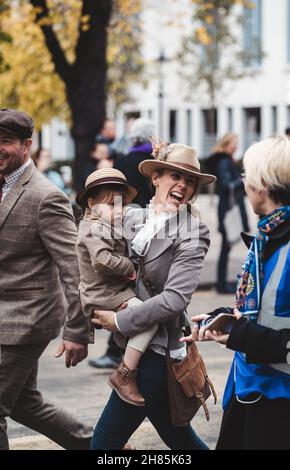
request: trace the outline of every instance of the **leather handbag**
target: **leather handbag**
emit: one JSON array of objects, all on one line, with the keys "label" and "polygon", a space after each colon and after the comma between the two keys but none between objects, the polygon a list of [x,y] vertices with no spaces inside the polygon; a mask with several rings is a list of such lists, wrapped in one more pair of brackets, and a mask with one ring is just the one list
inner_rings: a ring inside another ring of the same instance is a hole
[{"label": "leather handbag", "polygon": [[[209,420],[209,412],[205,402],[212,393],[216,405],[217,397],[214,387],[207,374],[206,368],[202,357],[197,348],[194,342],[187,347],[187,355],[183,360],[179,361],[171,359],[169,349],[167,346],[166,353],[167,379],[169,404],[170,408],[171,420],[173,426],[186,426],[193,418],[202,405],[207,420]],[[139,257],[139,263],[142,280],[151,297],[154,296],[154,292],[146,273],[143,257]],[[186,333],[190,334],[190,327]]]},{"label": "leather handbag", "polygon": [[194,342],[187,348],[187,356],[181,361],[171,360],[168,349],[166,354],[167,368],[167,373],[168,393],[172,424],[175,426],[186,426],[193,418],[201,406],[203,407],[207,421],[209,420],[209,412],[206,403],[206,401],[212,393],[216,405],[217,397],[214,387],[208,376],[203,359]]}]

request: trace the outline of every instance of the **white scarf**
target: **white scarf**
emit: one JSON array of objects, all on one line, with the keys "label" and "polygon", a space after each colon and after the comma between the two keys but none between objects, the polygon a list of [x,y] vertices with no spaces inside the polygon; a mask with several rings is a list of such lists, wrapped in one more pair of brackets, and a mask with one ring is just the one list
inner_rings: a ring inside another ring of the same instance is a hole
[{"label": "white scarf", "polygon": [[145,256],[149,249],[150,243],[153,238],[165,225],[168,219],[176,215],[176,212],[169,212],[165,210],[158,214],[156,214],[154,206],[154,196],[149,203],[148,214],[145,224],[143,226],[135,236],[132,242],[132,248],[137,255],[141,256]]}]

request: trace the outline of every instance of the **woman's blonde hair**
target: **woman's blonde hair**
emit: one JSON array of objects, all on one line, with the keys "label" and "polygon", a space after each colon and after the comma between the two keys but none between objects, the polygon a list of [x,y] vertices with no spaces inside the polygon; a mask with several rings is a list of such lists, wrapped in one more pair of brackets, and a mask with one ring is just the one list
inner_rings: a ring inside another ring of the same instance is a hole
[{"label": "woman's blonde hair", "polygon": [[233,139],[237,139],[237,134],[230,132],[227,133],[217,141],[216,145],[213,147],[211,151],[212,153],[225,152],[228,146]]},{"label": "woman's blonde hair", "polygon": [[260,191],[267,188],[271,198],[271,192],[290,191],[290,140],[285,136],[279,136],[275,137],[272,137],[251,145],[245,154],[243,159],[246,181],[249,186]]}]

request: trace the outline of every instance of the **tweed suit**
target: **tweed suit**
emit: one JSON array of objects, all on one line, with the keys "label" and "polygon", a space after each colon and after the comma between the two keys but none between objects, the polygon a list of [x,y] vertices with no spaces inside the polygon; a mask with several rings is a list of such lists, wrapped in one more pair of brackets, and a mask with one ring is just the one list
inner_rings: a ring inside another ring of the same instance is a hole
[{"label": "tweed suit", "polygon": [[[8,448],[5,417],[10,416],[23,424],[47,435],[67,448],[87,448],[91,430],[56,408],[44,402],[36,387],[38,360],[49,341],[58,335],[64,322],[63,339],[85,344],[91,341],[89,321],[81,310],[78,292],[79,274],[77,258],[75,250],[76,236],[76,229],[69,201],[65,195],[36,170],[35,165],[31,163],[0,204],[0,326],[1,361],[0,368],[0,449]],[[66,428],[67,436],[63,436]]]}]

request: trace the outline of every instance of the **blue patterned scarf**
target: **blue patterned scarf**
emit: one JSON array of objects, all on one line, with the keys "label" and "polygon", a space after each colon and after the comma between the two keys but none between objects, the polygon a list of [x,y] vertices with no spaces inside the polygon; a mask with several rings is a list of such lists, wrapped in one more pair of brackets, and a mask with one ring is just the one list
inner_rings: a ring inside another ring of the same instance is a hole
[{"label": "blue patterned scarf", "polygon": [[269,238],[269,234],[279,225],[287,220],[290,216],[290,206],[284,206],[274,210],[271,214],[270,214],[262,218],[258,224],[258,231],[253,241],[252,242],[243,267],[243,271],[238,281],[236,300],[236,306],[243,314],[248,315],[251,320],[256,321],[257,319],[260,306],[261,294],[261,287],[264,275],[264,253],[266,244]]}]

